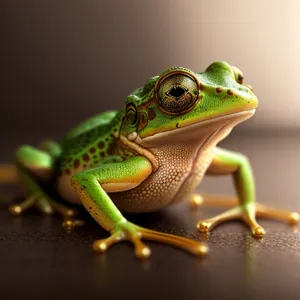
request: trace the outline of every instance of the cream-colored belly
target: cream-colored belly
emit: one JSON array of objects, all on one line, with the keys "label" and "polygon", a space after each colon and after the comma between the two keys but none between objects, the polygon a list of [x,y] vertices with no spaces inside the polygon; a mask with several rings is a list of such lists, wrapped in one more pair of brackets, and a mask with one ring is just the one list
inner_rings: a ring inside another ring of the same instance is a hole
[{"label": "cream-colored belly", "polygon": [[[192,182],[194,186],[200,183],[206,170],[210,163],[213,155],[212,149],[206,152],[196,164],[194,160],[198,158],[192,150],[184,145],[178,145],[175,154],[173,149],[167,150],[166,148],[161,151],[168,153],[170,153],[161,159],[158,159],[160,168],[136,188],[125,192],[113,193],[110,196],[119,209],[124,212],[146,212],[159,210],[172,203],[185,199],[188,193],[194,188],[185,182]],[[197,170],[192,169],[196,166]]]}]

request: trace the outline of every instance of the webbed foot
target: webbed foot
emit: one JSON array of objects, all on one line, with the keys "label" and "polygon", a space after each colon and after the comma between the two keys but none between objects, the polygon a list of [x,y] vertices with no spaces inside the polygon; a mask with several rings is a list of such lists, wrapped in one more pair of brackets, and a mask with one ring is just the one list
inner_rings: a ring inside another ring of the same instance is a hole
[{"label": "webbed foot", "polygon": [[54,200],[50,199],[47,195],[44,195],[40,193],[36,193],[26,199],[22,202],[12,205],[8,208],[10,213],[16,216],[22,215],[30,209],[35,208],[39,210],[42,213],[46,215],[51,215],[57,213],[64,219],[63,224],[64,229],[72,229],[75,227],[83,225],[83,221],[75,218],[79,213],[77,209],[69,207],[63,204],[59,203]]},{"label": "webbed foot", "polygon": [[148,258],[151,254],[150,248],[143,243],[142,239],[150,240],[154,241],[168,244],[172,246],[178,247],[195,255],[200,256],[205,255],[208,251],[208,247],[205,243],[201,242],[197,242],[187,238],[163,233],[143,228],[126,221],[127,222],[117,225],[111,234],[111,236],[105,239],[95,241],[93,245],[94,251],[99,252],[104,252],[112,246],[117,243],[123,241],[129,241],[134,245],[136,257],[143,259]]},{"label": "webbed foot", "polygon": [[292,225],[296,225],[299,221],[300,218],[298,212],[293,212],[282,210],[277,209],[266,206],[259,203],[253,203],[245,205],[238,204],[236,200],[232,197],[206,196],[202,197],[198,194],[194,194],[191,199],[191,203],[195,206],[205,205],[212,206],[219,206],[234,207],[212,218],[202,220],[198,222],[197,227],[201,232],[207,232],[223,222],[237,219],[242,220],[251,228],[252,234],[256,237],[263,237],[265,233],[264,228],[257,223],[256,217],[260,217],[273,219],[287,222]]}]

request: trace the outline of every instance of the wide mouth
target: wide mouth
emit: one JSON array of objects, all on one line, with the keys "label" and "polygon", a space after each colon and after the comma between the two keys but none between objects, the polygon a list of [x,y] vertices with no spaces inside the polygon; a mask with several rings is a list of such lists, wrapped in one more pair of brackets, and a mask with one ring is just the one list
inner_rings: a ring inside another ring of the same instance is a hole
[{"label": "wide mouth", "polygon": [[249,109],[251,110],[241,111],[242,112],[229,113],[221,116],[215,117],[197,122],[187,124],[181,123],[183,124],[178,124],[177,128],[172,129],[168,131],[158,132],[153,135],[144,137],[143,138],[139,137],[136,141],[138,143],[153,142],[159,139],[163,139],[167,137],[174,136],[176,133],[176,136],[184,136],[189,135],[193,133],[202,128],[208,128],[212,127],[217,126],[223,127],[225,125],[229,125],[233,127],[249,118],[254,115],[256,109]]},{"label": "wide mouth", "polygon": [[192,128],[193,126],[209,124],[209,123],[213,123],[217,121],[221,121],[224,119],[226,119],[227,120],[232,118],[233,119],[240,117],[246,116],[250,118],[252,116],[253,116],[256,110],[257,109],[250,109],[252,110],[241,111],[243,112],[230,113],[222,115],[223,116],[214,117],[210,119],[202,120],[198,122],[192,123],[194,124],[184,125],[182,127],[180,123],[177,128],[177,129],[170,130],[173,131],[181,128],[185,128],[187,127]]}]

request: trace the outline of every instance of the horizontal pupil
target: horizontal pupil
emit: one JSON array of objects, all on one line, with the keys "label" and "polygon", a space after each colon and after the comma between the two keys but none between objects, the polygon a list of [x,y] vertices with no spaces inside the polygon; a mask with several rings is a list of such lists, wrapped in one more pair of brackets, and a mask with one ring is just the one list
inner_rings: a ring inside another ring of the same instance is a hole
[{"label": "horizontal pupil", "polygon": [[180,97],[186,92],[185,89],[184,89],[180,87],[172,87],[170,91],[168,93],[169,95],[174,97],[176,98]]}]

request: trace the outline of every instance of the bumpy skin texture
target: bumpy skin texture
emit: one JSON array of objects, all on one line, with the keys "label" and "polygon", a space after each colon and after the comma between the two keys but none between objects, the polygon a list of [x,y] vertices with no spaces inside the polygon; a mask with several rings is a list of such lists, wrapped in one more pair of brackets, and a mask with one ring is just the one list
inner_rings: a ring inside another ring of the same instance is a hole
[{"label": "bumpy skin texture", "polygon": [[[53,182],[56,187],[56,192],[72,204],[82,204],[96,221],[111,234],[110,238],[94,242],[94,250],[104,251],[113,244],[124,239],[134,243],[137,257],[148,257],[151,251],[141,242],[141,238],[165,242],[182,248],[196,254],[204,254],[208,251],[206,245],[187,239],[159,233],[136,226],[125,219],[121,212],[144,212],[157,210],[189,197],[199,203],[200,196],[191,194],[207,171],[211,174],[233,174],[237,188],[239,204],[234,208],[216,217],[199,222],[197,227],[202,231],[207,231],[222,221],[241,217],[248,223],[254,235],[263,236],[264,230],[256,221],[256,214],[284,216],[279,212],[255,204],[254,180],[248,160],[244,156],[217,148],[217,143],[228,135],[234,126],[252,116],[258,103],[251,87],[243,84],[243,76],[240,70],[224,62],[215,62],[209,66],[205,72],[196,74],[187,69],[178,67],[171,68],[152,78],[142,87],[137,89],[127,97],[125,107],[118,112],[105,112],[82,123],[68,133],[60,144],[49,141],[42,144],[38,149],[28,146],[21,146],[17,153],[17,165],[28,199],[23,203],[12,207],[11,211],[17,214],[34,204],[44,212],[57,210],[65,217],[73,216],[76,212],[57,204],[41,187]],[[72,225],[72,220],[68,219],[67,224]],[[294,214],[292,220],[298,217]]]}]

